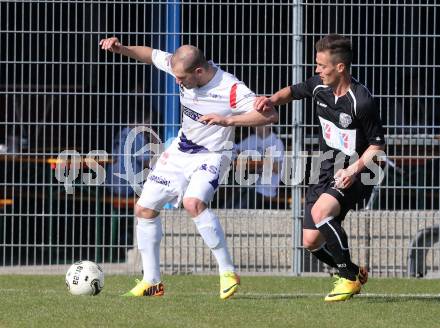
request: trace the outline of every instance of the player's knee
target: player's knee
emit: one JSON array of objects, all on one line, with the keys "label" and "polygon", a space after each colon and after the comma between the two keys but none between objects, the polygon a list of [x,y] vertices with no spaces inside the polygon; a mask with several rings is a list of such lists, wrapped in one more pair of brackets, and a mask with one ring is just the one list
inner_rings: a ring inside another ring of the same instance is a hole
[{"label": "player's knee", "polygon": [[305,248],[312,251],[317,249],[321,247],[321,246],[325,241],[321,234],[319,230],[311,229],[303,229],[302,240],[303,238],[303,244],[304,248]]},{"label": "player's knee", "polygon": [[153,219],[159,215],[159,212],[148,208],[145,208],[141,206],[136,204],[135,207],[134,213],[137,218]]},{"label": "player's knee", "polygon": [[327,217],[327,213],[319,206],[317,206],[316,204],[312,207],[311,211],[311,215],[315,223],[319,223],[322,220]]},{"label": "player's knee", "polygon": [[303,247],[309,250],[310,251],[314,250],[320,247],[320,245],[316,238],[307,235],[303,235]]},{"label": "player's knee", "polygon": [[191,217],[195,217],[202,213],[206,208],[205,204],[200,200],[195,198],[184,198],[183,201],[183,205],[185,209],[191,216]]}]

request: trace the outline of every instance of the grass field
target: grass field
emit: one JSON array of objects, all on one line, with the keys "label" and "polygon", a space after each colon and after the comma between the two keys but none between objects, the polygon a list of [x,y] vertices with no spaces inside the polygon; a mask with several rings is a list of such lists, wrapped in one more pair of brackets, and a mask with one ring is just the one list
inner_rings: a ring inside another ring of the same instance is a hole
[{"label": "grass field", "polygon": [[161,298],[125,298],[118,296],[134,285],[133,277],[121,276],[106,276],[105,287],[100,295],[93,297],[77,297],[69,295],[64,285],[64,277],[60,276],[0,276],[0,327],[232,327],[346,327],[440,327],[440,280],[370,279],[362,294],[346,302],[329,304],[323,303],[323,296],[330,290],[331,278],[249,277],[242,277],[242,287],[233,299],[223,301],[218,298],[218,278],[214,276],[164,276],[165,296]]}]

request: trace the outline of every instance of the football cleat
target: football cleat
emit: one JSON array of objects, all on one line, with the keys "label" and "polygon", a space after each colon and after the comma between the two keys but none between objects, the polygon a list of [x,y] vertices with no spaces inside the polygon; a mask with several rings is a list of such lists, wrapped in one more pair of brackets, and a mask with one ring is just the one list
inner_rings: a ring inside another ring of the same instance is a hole
[{"label": "football cleat", "polygon": [[234,272],[225,272],[220,275],[220,298],[222,299],[226,299],[232,296],[237,290],[240,283],[240,277]]},{"label": "football cleat", "polygon": [[350,299],[354,295],[360,293],[361,288],[361,284],[358,278],[354,281],[349,280],[341,277],[334,282],[334,287],[332,291],[325,297],[325,302],[344,301]]},{"label": "football cleat", "polygon": [[[361,285],[364,285],[368,280],[368,271],[366,267],[359,267],[359,271],[357,276]],[[331,276],[335,281],[341,278],[339,274],[337,273],[333,273]],[[360,292],[360,288],[359,291],[355,294],[359,294]]]},{"label": "football cleat", "polygon": [[133,297],[150,296],[163,296],[164,294],[164,286],[162,282],[153,285],[144,281],[145,280],[140,280],[136,279],[136,286],[128,292],[122,295],[123,296]]}]

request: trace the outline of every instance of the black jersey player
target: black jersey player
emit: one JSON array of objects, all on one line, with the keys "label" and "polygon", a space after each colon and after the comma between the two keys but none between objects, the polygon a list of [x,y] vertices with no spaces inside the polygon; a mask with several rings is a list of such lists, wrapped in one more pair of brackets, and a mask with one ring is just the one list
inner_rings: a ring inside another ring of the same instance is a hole
[{"label": "black jersey player", "polygon": [[262,111],[274,105],[282,105],[292,100],[313,98],[320,127],[320,149],[323,154],[318,181],[310,183],[306,196],[303,229],[303,246],[311,251],[318,259],[339,270],[339,278],[333,289],[326,297],[325,301],[343,301],[360,292],[361,286],[367,281],[368,270],[352,263],[347,242],[347,235],[340,224],[349,210],[362,207],[366,200],[370,196],[373,186],[368,184],[369,169],[375,156],[384,149],[384,137],[378,109],[368,89],[353,78],[349,72],[352,58],[351,40],[339,35],[333,34],[323,38],[316,43],[316,75],[301,83],[283,88],[269,98],[259,97],[255,102],[256,109]]}]

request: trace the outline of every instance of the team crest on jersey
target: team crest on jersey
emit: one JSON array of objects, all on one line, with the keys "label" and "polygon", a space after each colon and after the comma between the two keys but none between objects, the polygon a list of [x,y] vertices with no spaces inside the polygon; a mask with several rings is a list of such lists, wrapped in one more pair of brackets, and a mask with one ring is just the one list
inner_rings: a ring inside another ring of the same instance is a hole
[{"label": "team crest on jersey", "polygon": [[339,119],[339,123],[343,128],[347,128],[352,122],[352,119],[350,115],[344,113],[340,113]]}]

